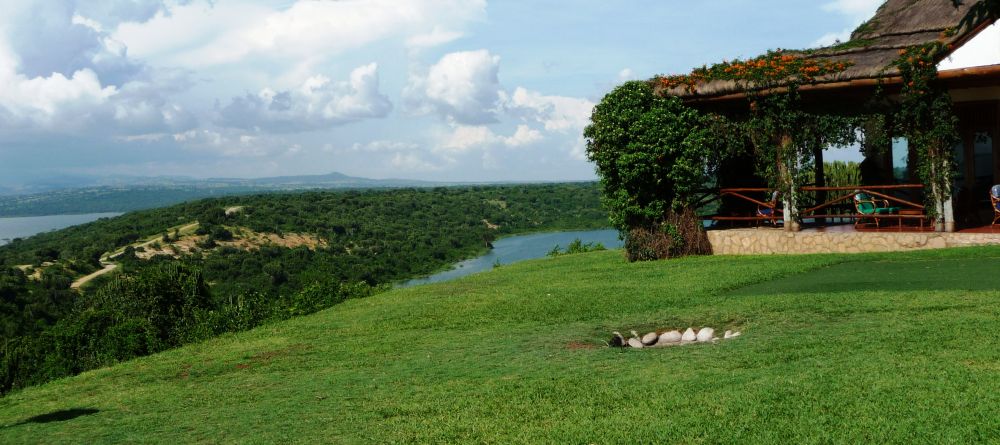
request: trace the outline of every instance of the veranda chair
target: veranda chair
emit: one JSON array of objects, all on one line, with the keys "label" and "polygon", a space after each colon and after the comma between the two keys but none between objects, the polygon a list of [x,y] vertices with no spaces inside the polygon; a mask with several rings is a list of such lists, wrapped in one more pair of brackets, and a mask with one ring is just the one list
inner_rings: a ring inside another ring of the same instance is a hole
[{"label": "veranda chair", "polygon": [[778,191],[774,191],[770,196],[767,206],[758,205],[756,213],[757,217],[770,222],[772,226],[777,226],[782,211],[777,208],[778,202],[778,198],[780,194]]},{"label": "veranda chair", "polygon": [[995,226],[1000,222],[1000,185],[994,185],[991,190],[991,197],[990,195],[993,210],[995,215],[992,225]]},{"label": "veranda chair", "polygon": [[854,195],[854,203],[857,212],[860,216],[855,223],[855,228],[866,219],[870,219],[875,222],[876,228],[880,228],[880,216],[899,214],[900,208],[890,206],[888,200],[882,199],[878,199],[866,193],[859,192]]}]

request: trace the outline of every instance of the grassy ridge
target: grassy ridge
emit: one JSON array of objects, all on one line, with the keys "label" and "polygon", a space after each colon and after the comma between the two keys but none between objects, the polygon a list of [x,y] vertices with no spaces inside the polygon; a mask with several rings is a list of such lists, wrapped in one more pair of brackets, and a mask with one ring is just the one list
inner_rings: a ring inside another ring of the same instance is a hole
[{"label": "grassy ridge", "polygon": [[[626,265],[618,252],[598,252],[522,263],[448,283],[397,290],[367,299],[350,301],[317,314],[224,337],[28,389],[0,399],[0,443],[162,441],[166,442],[477,443],[740,443],[977,442],[1000,439],[1000,341],[992,334],[1000,328],[1000,277],[965,271],[967,261],[1000,267],[1000,248],[980,248],[896,255],[751,257],[711,257]],[[621,353],[596,346],[612,329],[681,327],[691,325],[742,329],[745,337],[713,345]],[[854,270],[893,270],[896,286],[828,290],[817,274],[852,279]],[[948,270],[948,288],[920,279],[929,263]],[[69,410],[98,410],[62,413],[73,419],[42,422],[31,417]]]}]

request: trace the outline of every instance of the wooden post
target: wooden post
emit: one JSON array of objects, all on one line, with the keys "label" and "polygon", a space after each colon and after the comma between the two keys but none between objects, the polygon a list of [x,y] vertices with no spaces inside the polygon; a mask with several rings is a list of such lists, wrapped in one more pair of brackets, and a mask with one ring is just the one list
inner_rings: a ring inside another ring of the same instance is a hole
[{"label": "wooden post", "polygon": [[[950,190],[942,197],[943,217],[944,223],[943,232],[956,232],[956,225],[954,213],[954,207],[953,202],[954,190]],[[939,156],[940,161],[938,164],[940,167],[940,172],[943,177],[941,182],[944,184],[952,184],[950,163],[948,162],[949,156]],[[944,153],[950,153],[950,150],[945,147],[939,149]]]},{"label": "wooden post", "polygon": [[798,220],[798,213],[796,199],[797,185],[795,182],[796,174],[799,167],[799,161],[798,156],[794,156],[793,160],[782,159],[781,154],[794,150],[793,145],[794,141],[790,135],[784,133],[780,140],[778,166],[779,164],[779,174],[781,183],[787,187],[788,193],[783,193],[783,203],[784,207],[783,216],[783,229],[786,231],[800,231],[800,226]]},{"label": "wooden post", "polygon": [[[819,147],[814,150],[815,176],[815,187],[826,187],[824,157],[824,151],[822,147]],[[828,197],[825,190],[815,191],[816,195],[816,202],[821,203],[826,202]],[[826,223],[825,218],[817,218],[815,222],[821,225]]]}]

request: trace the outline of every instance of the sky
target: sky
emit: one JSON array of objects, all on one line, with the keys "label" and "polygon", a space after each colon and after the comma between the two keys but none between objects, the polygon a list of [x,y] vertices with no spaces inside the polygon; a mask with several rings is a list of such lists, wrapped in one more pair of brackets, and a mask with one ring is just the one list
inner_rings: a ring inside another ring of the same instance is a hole
[{"label": "sky", "polygon": [[0,0],[0,185],[64,175],[105,175],[221,177],[258,177],[339,172],[354,176],[452,181],[528,181],[595,179],[594,166],[586,161],[582,133],[594,104],[615,85],[627,80],[687,72],[694,67],[740,57],[752,57],[773,48],[802,48],[846,40],[851,30],[874,13],[881,0],[710,0],[501,0]]}]

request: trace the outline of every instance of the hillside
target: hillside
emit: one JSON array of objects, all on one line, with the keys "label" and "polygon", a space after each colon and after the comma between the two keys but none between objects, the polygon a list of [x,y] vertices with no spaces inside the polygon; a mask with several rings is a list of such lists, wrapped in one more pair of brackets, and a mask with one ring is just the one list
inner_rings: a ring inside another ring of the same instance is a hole
[{"label": "hillside", "polygon": [[528,232],[604,228],[608,219],[601,207],[596,186],[592,183],[350,191],[318,191],[219,198],[133,213],[18,240],[0,247],[0,394],[122,360],[142,356],[265,323],[308,314],[352,298],[361,298],[400,282],[441,270],[460,260],[483,254],[498,237]]},{"label": "hillside", "polygon": [[[994,413],[1000,401],[1000,313],[1000,251],[997,247],[887,255],[748,257],[706,257],[627,265],[618,251],[573,255],[516,264],[451,282],[392,291],[366,299],[349,301],[319,313],[204,342],[17,392],[0,400],[0,443],[222,442],[283,443],[843,443],[986,442],[1000,438],[1000,419]],[[620,352],[601,346],[612,330],[677,328],[691,325],[743,330],[742,338],[715,344]]]}]

